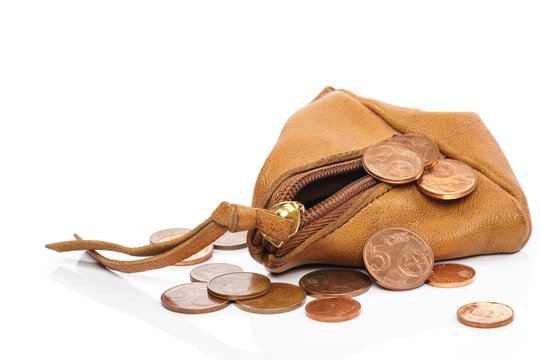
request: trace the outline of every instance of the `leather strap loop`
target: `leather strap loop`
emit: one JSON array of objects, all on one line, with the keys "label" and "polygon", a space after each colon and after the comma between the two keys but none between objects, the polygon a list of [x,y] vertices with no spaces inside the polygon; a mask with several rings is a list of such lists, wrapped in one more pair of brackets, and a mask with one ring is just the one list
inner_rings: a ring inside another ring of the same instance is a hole
[{"label": "leather strap loop", "polygon": [[[293,221],[279,216],[268,210],[249,207],[222,202],[213,213],[211,217],[189,232],[170,241],[137,247],[128,247],[109,242],[93,240],[84,240],[75,234],[76,240],[47,244],[46,248],[59,252],[86,250],[99,262],[110,269],[128,273],[138,272],[156,269],[171,265],[183,260],[200,251],[215,241],[227,231],[236,232],[250,230],[257,228],[261,231],[283,241],[287,240],[293,226]],[[106,250],[145,258],[137,260],[125,261],[110,259],[100,254],[95,250]]]}]

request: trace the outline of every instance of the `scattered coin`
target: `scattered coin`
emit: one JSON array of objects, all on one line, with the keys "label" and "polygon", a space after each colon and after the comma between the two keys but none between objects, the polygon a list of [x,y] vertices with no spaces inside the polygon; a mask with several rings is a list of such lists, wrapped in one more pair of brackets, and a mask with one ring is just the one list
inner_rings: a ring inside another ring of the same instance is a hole
[{"label": "scattered coin", "polygon": [[306,297],[305,291],[301,288],[295,285],[284,283],[271,283],[270,291],[263,295],[256,298],[245,300],[240,300],[236,301],[236,306],[243,310],[254,313],[267,314],[273,314],[282,313],[294,310],[302,305]]},{"label": "scattered coin", "polygon": [[491,328],[504,326],[512,322],[514,318],[514,312],[512,308],[504,304],[493,302],[477,302],[465,305],[458,309],[457,313],[458,319],[460,322],[468,326],[479,328]]},{"label": "scattered coin", "polygon": [[393,290],[408,290],[422,285],[431,273],[433,267],[434,257],[430,246],[417,234],[411,230],[394,227],[390,227],[381,229],[372,235],[367,241],[364,247],[363,256],[365,266],[369,273],[380,286]]},{"label": "scattered coin", "polygon": [[370,147],[364,152],[363,159],[363,164],[366,171],[374,177],[384,182],[392,184],[403,184],[415,181],[422,175],[424,168],[423,161],[419,154],[414,149],[396,142],[383,142]]},{"label": "scattered coin", "polygon": [[316,321],[329,322],[338,322],[350,320],[357,317],[360,313],[361,309],[360,303],[353,299],[342,297],[325,297],[310,301],[305,308],[307,316]]},{"label": "scattered coin", "polygon": [[158,231],[154,233],[150,236],[150,243],[154,244],[159,242],[163,242],[172,240],[191,231],[191,229],[183,228],[168,228],[170,229],[165,229]]},{"label": "scattered coin", "polygon": [[390,141],[399,143],[409,147],[415,150],[419,154],[423,161],[424,168],[426,169],[430,168],[436,164],[439,159],[440,155],[438,146],[434,142],[423,136],[414,134],[404,134],[393,137]]},{"label": "scattered coin", "polygon": [[235,265],[231,264],[223,263],[212,263],[199,266],[193,269],[190,273],[190,277],[192,281],[197,282],[208,282],[217,276],[229,273],[236,272],[242,272],[243,270],[239,267]]},{"label": "scattered coin", "polygon": [[326,296],[339,297],[353,297],[364,293],[370,288],[371,280],[368,275],[356,270],[344,269],[330,269],[326,270],[319,270],[311,272],[305,275],[300,279],[299,284],[311,297],[322,297]]},{"label": "scattered coin", "polygon": [[[158,231],[150,236],[150,242],[153,244],[160,242],[170,241],[175,239],[191,231],[190,229],[182,228],[171,228]],[[202,250],[187,258],[173,265],[176,266],[185,266],[197,264],[205,261],[212,257],[213,253],[213,245],[211,244],[206,247]]]},{"label": "scattered coin", "polygon": [[448,200],[456,199],[464,197],[468,195],[476,188],[477,178],[475,171],[468,165],[460,161],[448,159],[439,160],[437,165],[430,169],[426,170],[421,178],[417,182],[418,189],[424,194],[437,199]]},{"label": "scattered coin", "polygon": [[247,240],[246,242],[247,231],[238,232],[234,233],[228,231],[214,242],[214,248],[222,250],[232,250],[239,249],[247,247]]},{"label": "scattered coin", "polygon": [[470,284],[474,281],[476,273],[474,269],[466,265],[453,263],[434,264],[431,274],[426,281],[426,284],[432,286],[442,288],[453,288],[462,287]]},{"label": "scattered coin", "polygon": [[224,308],[229,305],[230,301],[214,297],[208,293],[206,283],[196,282],[176,286],[169,289],[164,292],[161,297],[162,305],[167,309],[176,312],[196,314],[216,311]]},{"label": "scattered coin", "polygon": [[220,298],[232,300],[238,300],[249,299],[264,295],[270,290],[270,279],[260,274],[245,272],[234,272],[236,273],[223,274],[212,279],[208,284],[208,292],[212,295]]}]

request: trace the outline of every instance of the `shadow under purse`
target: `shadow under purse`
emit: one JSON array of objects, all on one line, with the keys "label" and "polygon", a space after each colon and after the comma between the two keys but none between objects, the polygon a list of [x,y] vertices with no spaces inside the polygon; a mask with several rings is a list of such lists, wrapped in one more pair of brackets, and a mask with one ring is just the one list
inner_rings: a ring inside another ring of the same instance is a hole
[{"label": "shadow under purse", "polygon": [[[516,252],[525,245],[531,235],[531,221],[526,198],[502,150],[476,113],[429,112],[390,105],[378,101],[357,96],[350,92],[327,87],[309,104],[294,114],[286,123],[275,146],[263,166],[256,183],[251,207],[222,202],[210,217],[193,230],[170,241],[132,248],[108,242],[80,239],[50,244],[45,247],[60,252],[86,249],[98,261],[110,269],[129,273],[161,268],[185,259],[211,244],[227,231],[235,232],[248,230],[248,243],[250,255],[272,272],[281,272],[303,264],[327,264],[363,267],[363,250],[365,241],[379,229],[387,227],[404,227],[422,236],[431,247],[436,260],[459,258],[473,255]],[[414,183],[395,185],[379,181],[366,172],[363,156],[367,148],[401,134],[418,134],[430,139],[438,146],[443,157],[460,161],[475,169],[477,188],[468,196],[453,200],[439,200],[422,194]],[[103,256],[95,250],[110,250],[142,258],[130,261],[113,260]]]}]

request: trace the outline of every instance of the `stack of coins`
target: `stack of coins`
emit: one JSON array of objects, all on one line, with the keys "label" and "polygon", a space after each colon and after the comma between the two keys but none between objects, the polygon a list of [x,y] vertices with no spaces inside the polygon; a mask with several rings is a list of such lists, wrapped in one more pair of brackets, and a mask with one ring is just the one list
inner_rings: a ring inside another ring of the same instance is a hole
[{"label": "stack of coins", "polygon": [[477,181],[476,173],[470,166],[460,161],[448,159],[439,159],[440,153],[437,145],[430,140],[420,135],[411,134],[397,135],[390,140],[372,146],[366,150],[363,156],[363,164],[365,169],[370,175],[379,180],[394,185],[406,184],[416,181],[419,191],[426,195],[436,199],[445,200],[451,200],[465,197],[474,191]]},{"label": "stack of coins", "polygon": [[213,263],[200,266],[191,271],[190,278],[195,283],[178,285],[164,292],[161,297],[163,306],[171,311],[187,313],[203,313],[215,311],[222,309],[234,301],[238,308],[252,313],[269,314],[281,313],[293,310],[301,306],[306,298],[306,292],[296,285],[281,283],[272,283],[268,277],[257,273],[245,272],[235,265],[222,263]]}]

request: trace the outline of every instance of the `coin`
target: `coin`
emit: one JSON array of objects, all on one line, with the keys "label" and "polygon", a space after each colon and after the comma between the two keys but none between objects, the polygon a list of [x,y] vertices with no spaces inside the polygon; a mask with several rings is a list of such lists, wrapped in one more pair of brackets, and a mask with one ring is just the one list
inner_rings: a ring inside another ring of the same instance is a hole
[{"label": "coin", "polygon": [[468,195],[476,188],[477,178],[475,171],[468,165],[460,161],[448,159],[439,160],[437,165],[430,169],[426,170],[421,178],[417,182],[418,189],[424,194],[437,199],[448,200],[456,199],[464,197]]},{"label": "coin", "polygon": [[360,313],[361,309],[360,303],[354,299],[342,297],[325,297],[310,301],[305,308],[307,316],[314,320],[325,322],[338,322],[350,320],[357,317]]},{"label": "coin", "polygon": [[356,270],[343,269],[331,269],[327,270],[319,270],[306,274],[300,279],[299,284],[311,297],[322,297],[326,296],[339,297],[353,297],[364,293],[370,288],[371,280],[368,275]]},{"label": "coin", "polygon": [[235,272],[242,272],[243,270],[239,267],[235,265],[231,264],[223,263],[212,263],[199,266],[193,269],[190,273],[190,277],[192,281],[197,282],[207,282],[220,275]]},{"label": "coin", "polygon": [[176,312],[196,314],[216,311],[224,308],[229,305],[230,301],[214,297],[208,293],[206,283],[197,282],[195,283],[191,283],[179,285],[171,288],[167,290],[162,294],[161,299],[162,305],[167,309]]},{"label": "coin", "polygon": [[514,318],[514,312],[512,308],[504,304],[493,302],[475,302],[463,306],[457,310],[457,314],[458,320],[465,325],[478,328],[491,328],[504,326],[512,322]]},{"label": "coin", "polygon": [[238,300],[249,299],[264,295],[270,290],[270,279],[260,274],[245,272],[236,272],[218,276],[212,279],[208,284],[208,292],[212,295],[225,299],[234,300]]},{"label": "coin", "polygon": [[247,231],[238,232],[234,233],[228,231],[214,242],[214,248],[222,250],[232,250],[239,249],[247,247],[247,240],[246,242]]},{"label": "coin", "polygon": [[408,290],[422,285],[431,273],[433,267],[434,257],[430,246],[417,234],[411,230],[394,227],[390,227],[381,229],[374,233],[367,241],[364,247],[363,256],[365,266],[369,273],[380,286],[393,290]]},{"label": "coin", "polygon": [[240,300],[236,301],[236,306],[243,310],[254,313],[267,314],[271,314],[282,313],[294,310],[302,305],[306,297],[305,291],[301,288],[295,285],[284,283],[271,283],[270,292],[256,298],[245,300]]},{"label": "coin", "polygon": [[462,287],[470,284],[474,281],[476,273],[474,269],[466,265],[454,263],[444,263],[442,264],[435,264],[431,274],[426,281],[426,284],[432,286],[442,288],[453,288]]},{"label": "coin", "polygon": [[423,165],[425,169],[427,169],[435,165],[440,157],[439,148],[434,142],[423,136],[414,134],[402,134],[404,135],[399,135],[392,138],[388,141],[399,143],[409,147],[415,150],[419,154],[423,161]]},{"label": "coin", "polygon": [[[162,230],[156,232],[150,236],[150,242],[153,244],[161,242],[170,241],[175,239],[191,231],[190,229],[182,228],[171,228]],[[200,251],[185,259],[173,265],[177,266],[185,266],[197,264],[205,261],[212,257],[213,251],[213,245],[211,244],[204,248]]]},{"label": "coin", "polygon": [[150,238],[150,243],[154,244],[159,242],[163,242],[172,240],[191,231],[191,229],[183,228],[167,228],[169,229],[164,229],[156,232],[151,235]]},{"label": "coin", "polygon": [[419,154],[413,149],[407,146],[393,142],[383,142],[370,147],[364,152],[363,159],[363,165],[366,171],[374,177],[384,182],[392,184],[405,184],[417,180],[421,176],[424,169],[423,161]]}]

